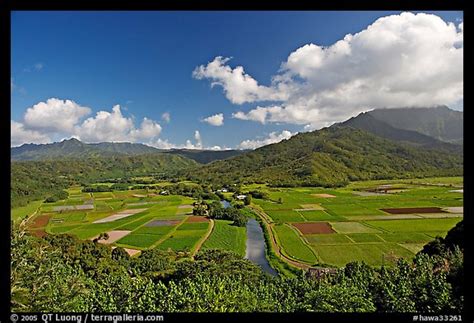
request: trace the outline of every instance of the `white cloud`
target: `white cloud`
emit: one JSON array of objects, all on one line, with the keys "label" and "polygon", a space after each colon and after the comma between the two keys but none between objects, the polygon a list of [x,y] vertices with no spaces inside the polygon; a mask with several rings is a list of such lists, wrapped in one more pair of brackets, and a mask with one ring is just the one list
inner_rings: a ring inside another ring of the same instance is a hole
[{"label": "white cloud", "polygon": [[250,75],[246,74],[242,66],[238,66],[233,69],[229,66],[225,64],[231,59],[218,56],[213,61],[208,63],[206,66],[202,65],[196,67],[192,74],[193,77],[197,79],[202,79],[206,78],[212,80],[211,86],[219,85],[223,87],[226,96],[232,103],[239,104],[250,102],[265,100],[278,100],[283,98],[279,92],[272,88],[260,85]]},{"label": "white cloud", "polygon": [[[202,140],[200,132],[197,130],[196,129],[194,136],[196,143],[196,147],[197,149],[201,149],[202,147]],[[189,140],[188,141],[189,143]]]},{"label": "white cloud", "polygon": [[292,136],[296,134],[297,133],[292,133],[288,130],[284,130],[280,133],[275,132],[271,132],[267,138],[251,140],[245,140],[240,143],[237,147],[239,149],[253,149],[274,143],[277,143],[285,139],[289,139]]},{"label": "white cloud", "polygon": [[139,128],[135,128],[134,121],[130,118],[124,117],[122,113],[119,105],[115,105],[112,110],[112,112],[104,111],[100,111],[96,113],[95,117],[91,117],[87,119],[81,124],[76,126],[74,132],[80,139],[86,142],[99,142],[103,141],[122,142],[133,142],[142,141],[147,139],[151,140],[156,137],[158,137],[161,132],[161,126],[154,121],[146,118],[144,118]]},{"label": "white cloud", "polygon": [[42,143],[46,143],[50,141],[50,139],[48,136],[37,131],[25,129],[24,125],[22,123],[11,120],[11,147],[19,146],[26,143],[35,143],[39,144]]},{"label": "white cloud", "polygon": [[233,103],[268,101],[278,102],[267,106],[258,106],[248,111],[239,111],[233,114],[234,118],[257,121],[263,124],[269,122],[278,122],[305,125],[317,128],[346,119],[362,111],[384,107],[451,105],[463,100],[463,23],[456,24],[444,22],[439,16],[428,14],[414,14],[406,12],[399,15],[394,15],[380,18],[361,32],[348,35],[331,45],[326,47],[315,44],[307,44],[293,51],[282,65],[277,75],[273,76],[271,87],[261,86],[240,67],[232,68],[226,64],[229,60],[219,56],[206,66],[198,66],[192,75],[198,79],[206,78],[223,87],[226,97]]},{"label": "white cloud", "polygon": [[140,128],[136,129],[131,129],[130,132],[130,136],[133,140],[131,141],[137,141],[144,140],[157,137],[160,135],[162,129],[160,125],[154,121],[149,119],[145,117],[142,122]]},{"label": "white cloud", "polygon": [[166,112],[162,114],[161,118],[164,122],[169,123],[170,121],[170,113],[168,112]]},{"label": "white cloud", "polygon": [[34,65],[34,69],[37,71],[39,71],[43,69],[44,65],[43,63],[37,63]]},{"label": "white cloud", "polygon": [[71,132],[80,119],[92,112],[90,108],[81,106],[70,100],[63,100],[55,98],[51,98],[44,102],[40,102],[27,109],[24,118],[25,125],[32,129],[39,130],[46,132]]},{"label": "white cloud", "polygon": [[224,118],[223,113],[218,113],[220,114],[217,114],[204,118],[202,121],[214,126],[222,126],[224,123]]}]

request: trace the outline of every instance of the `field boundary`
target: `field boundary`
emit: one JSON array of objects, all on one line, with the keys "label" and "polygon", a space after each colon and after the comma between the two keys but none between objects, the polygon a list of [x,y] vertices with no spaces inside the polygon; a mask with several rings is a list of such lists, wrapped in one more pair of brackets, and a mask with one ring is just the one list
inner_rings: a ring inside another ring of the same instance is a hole
[{"label": "field boundary", "polygon": [[214,224],[215,224],[213,219],[210,219],[210,223],[205,235],[200,239],[194,247],[192,253],[191,252],[191,257],[194,258],[194,257],[201,248],[204,243],[205,243],[212,233],[214,229]]}]

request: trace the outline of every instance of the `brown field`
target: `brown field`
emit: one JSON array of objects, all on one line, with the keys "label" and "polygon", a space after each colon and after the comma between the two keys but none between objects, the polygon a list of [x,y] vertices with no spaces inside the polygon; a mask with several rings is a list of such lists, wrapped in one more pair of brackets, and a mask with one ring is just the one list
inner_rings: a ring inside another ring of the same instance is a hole
[{"label": "brown field", "polygon": [[392,214],[405,214],[424,213],[445,213],[447,212],[438,207],[423,207],[425,208],[419,207],[421,208],[388,208],[380,209],[383,211]]},{"label": "brown field", "polygon": [[44,227],[48,224],[50,217],[49,215],[43,215],[36,217],[33,221],[33,223],[29,226],[32,228],[40,228]]},{"label": "brown field", "polygon": [[322,193],[320,194],[311,194],[312,196],[322,198],[335,198],[336,196],[330,194]]},{"label": "brown field", "polygon": [[173,226],[178,224],[182,221],[178,220],[154,220],[150,222],[149,222],[144,226],[148,227],[163,226]]},{"label": "brown field", "polygon": [[335,233],[330,224],[326,222],[308,222],[304,223],[292,223],[292,226],[296,227],[303,235],[310,234],[330,234]]},{"label": "brown field", "polygon": [[209,219],[205,218],[207,217],[201,216],[190,216],[186,221],[187,223],[204,222],[209,222]]}]

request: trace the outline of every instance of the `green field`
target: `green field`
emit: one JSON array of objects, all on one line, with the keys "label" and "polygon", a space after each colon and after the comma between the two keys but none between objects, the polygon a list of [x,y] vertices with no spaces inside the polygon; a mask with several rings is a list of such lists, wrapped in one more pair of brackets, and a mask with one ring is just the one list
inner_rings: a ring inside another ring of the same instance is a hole
[{"label": "green field", "polygon": [[203,249],[219,249],[228,250],[236,253],[242,256],[245,256],[246,250],[246,228],[242,227],[232,226],[233,221],[221,220],[214,220],[215,224],[212,232],[210,236],[203,245]]},{"label": "green field", "polygon": [[26,217],[31,215],[42,205],[42,201],[34,201],[29,203],[25,206],[11,209],[11,219],[14,221],[20,220]]},{"label": "green field", "polygon": [[298,234],[295,230],[286,225],[278,225],[274,227],[278,237],[280,243],[285,252],[292,257],[296,259],[304,261],[304,262],[313,264],[317,261],[316,257],[309,246],[305,244]]},{"label": "green field", "polygon": [[[188,197],[175,195],[148,195],[144,198],[136,195],[147,195],[146,190],[137,190],[91,193],[81,193],[81,188],[76,186],[67,190],[70,195],[68,199],[50,203],[34,202],[24,207],[13,209],[11,214],[17,219],[33,213],[40,206],[40,211],[29,223],[33,230],[43,229],[50,234],[59,234],[66,233],[74,235],[81,239],[91,239],[103,233],[115,230],[126,230],[132,232],[114,243],[112,245],[142,250],[157,247],[167,249],[191,251],[195,245],[207,231],[209,222],[186,223],[186,219],[190,216],[177,211],[184,210],[188,213],[190,209],[177,208],[180,206],[192,204],[194,200]],[[55,211],[54,207],[81,205],[90,200],[92,195],[94,210],[71,210]],[[94,223],[94,222],[122,212],[132,211],[137,209],[145,209],[138,213],[103,223]],[[145,226],[152,220],[173,220],[178,221],[178,225],[160,226]],[[46,213],[49,218],[48,222],[42,227],[34,226],[34,220]]]},{"label": "green field", "polygon": [[[306,187],[302,188],[270,188],[263,185],[247,186],[266,192],[269,199],[252,199],[276,224],[275,229],[280,244],[286,254],[295,259],[299,259],[305,262],[315,262],[316,258],[305,242],[309,244],[321,262],[331,265],[341,266],[350,261],[363,260],[374,266],[394,263],[386,259],[401,257],[411,258],[428,242],[439,236],[443,236],[462,219],[462,214],[411,214],[401,215],[388,214],[380,209],[387,208],[402,208],[463,206],[463,194],[450,191],[462,187],[463,183],[462,177],[450,177],[448,178],[435,178],[354,182],[345,187],[334,189],[327,189]],[[305,222],[328,222],[337,233],[331,234],[316,234],[301,236],[282,223]],[[395,193],[374,194],[369,191],[382,185],[389,185]],[[308,210],[314,204],[318,209]],[[327,194],[322,196],[317,194]]]},{"label": "green field", "polygon": [[[273,228],[281,252],[290,258],[308,264],[324,263],[328,265],[341,266],[350,261],[363,260],[372,266],[389,265],[398,257],[411,258],[428,242],[439,236],[443,236],[462,219],[462,214],[447,213],[431,214],[410,214],[404,215],[388,214],[380,209],[387,208],[442,207],[463,206],[463,194],[449,191],[462,187],[462,178],[433,178],[410,180],[393,180],[354,182],[345,187],[334,189],[306,187],[284,188],[270,188],[263,184],[244,185],[241,189],[259,189],[269,194],[267,199],[253,199],[253,204],[267,214],[274,224]],[[12,209],[12,219],[20,219],[40,210],[29,223],[33,230],[43,230],[51,234],[69,233],[83,239],[91,239],[104,232],[115,230],[127,230],[132,232],[111,245],[141,250],[153,248],[193,252],[208,230],[210,222],[188,222],[190,207],[181,207],[193,203],[193,198],[176,195],[163,195],[149,194],[145,189],[96,193],[82,193],[79,186],[68,188],[69,198],[53,203],[34,202],[24,207]],[[245,256],[246,228],[231,226],[231,221],[216,220],[214,228],[209,237],[202,245],[202,249],[226,249]],[[304,222],[328,222],[336,233],[303,235],[289,224]],[[123,211],[143,209],[141,212],[105,223],[93,223]],[[59,206],[79,206],[89,202],[93,198],[93,210],[55,210]],[[392,185],[395,193],[374,194],[369,191],[381,185]],[[145,225],[154,220],[177,220],[179,224],[151,227]],[[35,219],[45,214],[49,218],[42,228],[35,224]]]}]

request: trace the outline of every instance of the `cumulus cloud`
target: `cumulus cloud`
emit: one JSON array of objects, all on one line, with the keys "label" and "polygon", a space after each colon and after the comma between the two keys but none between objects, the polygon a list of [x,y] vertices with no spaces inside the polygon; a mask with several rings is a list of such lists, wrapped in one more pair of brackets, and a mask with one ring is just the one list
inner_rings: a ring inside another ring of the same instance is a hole
[{"label": "cumulus cloud", "polygon": [[201,149],[202,147],[202,140],[200,132],[197,130],[196,129],[194,136],[196,143],[196,148]]},{"label": "cumulus cloud", "polygon": [[270,133],[268,137],[262,139],[246,140],[242,141],[237,147],[239,149],[253,149],[274,143],[277,143],[285,139],[288,139],[297,133],[292,133],[288,130],[284,130],[280,132],[282,133],[272,132]]},{"label": "cumulus cloud", "polygon": [[259,122],[263,124],[269,122],[279,122],[306,125],[312,128],[319,128],[343,120],[360,112],[376,108],[431,106],[443,104],[450,105],[463,100],[463,23],[447,23],[436,15],[419,13],[404,13],[380,18],[359,33],[348,34],[328,47],[310,43],[300,47],[291,53],[281,67],[277,74],[272,77],[272,83],[270,87],[261,86],[239,66],[233,69],[226,63],[230,60],[219,56],[206,66],[198,66],[192,75],[198,79],[209,79],[214,84],[221,85],[227,98],[233,103],[241,104],[246,102],[275,101],[269,106],[257,106],[249,111],[239,111],[233,114],[234,118]]},{"label": "cumulus cloud", "polygon": [[224,123],[224,118],[223,113],[218,113],[220,114],[217,114],[204,118],[202,121],[214,126],[222,126]]},{"label": "cumulus cloud", "polygon": [[111,111],[98,111],[95,115],[84,120],[91,112],[90,108],[81,106],[73,101],[51,98],[45,102],[41,102],[27,109],[21,122],[12,121],[12,137],[11,144],[16,145],[29,142],[33,142],[38,143],[51,141],[51,138],[69,138],[74,137],[85,142],[100,142],[104,141],[121,142],[150,142],[154,141],[160,144],[158,138],[162,130],[161,125],[155,121],[145,117],[137,127],[133,118],[124,116],[119,105],[115,105]]},{"label": "cumulus cloud", "polygon": [[38,144],[42,143],[46,143],[50,141],[50,138],[46,135],[34,130],[25,129],[24,125],[22,123],[11,120],[11,146],[16,147],[14,146],[19,146],[26,143],[34,143]]},{"label": "cumulus cloud", "polygon": [[242,66],[238,66],[233,69],[229,66],[225,64],[231,59],[218,56],[211,62],[206,65],[201,65],[195,68],[192,74],[193,77],[197,79],[208,79],[212,80],[211,86],[219,85],[223,87],[226,96],[232,103],[239,104],[250,102],[265,100],[276,100],[284,98],[281,93],[270,87],[259,85],[258,82],[245,72]]},{"label": "cumulus cloud", "polygon": [[161,126],[154,121],[146,118],[144,118],[139,128],[136,128],[132,119],[123,116],[119,105],[115,105],[112,109],[112,112],[104,111],[97,112],[95,116],[87,119],[81,124],[76,126],[74,133],[82,140],[88,142],[99,142],[103,141],[122,142],[134,142],[147,139],[152,139],[158,136],[161,131]]},{"label": "cumulus cloud", "polygon": [[27,109],[24,118],[25,125],[33,129],[48,132],[71,132],[80,119],[91,113],[91,109],[80,105],[71,100],[63,100],[55,98],[51,98],[44,102],[40,102]]},{"label": "cumulus cloud", "polygon": [[170,113],[168,112],[166,112],[162,114],[161,118],[164,122],[169,123],[170,121]]}]

